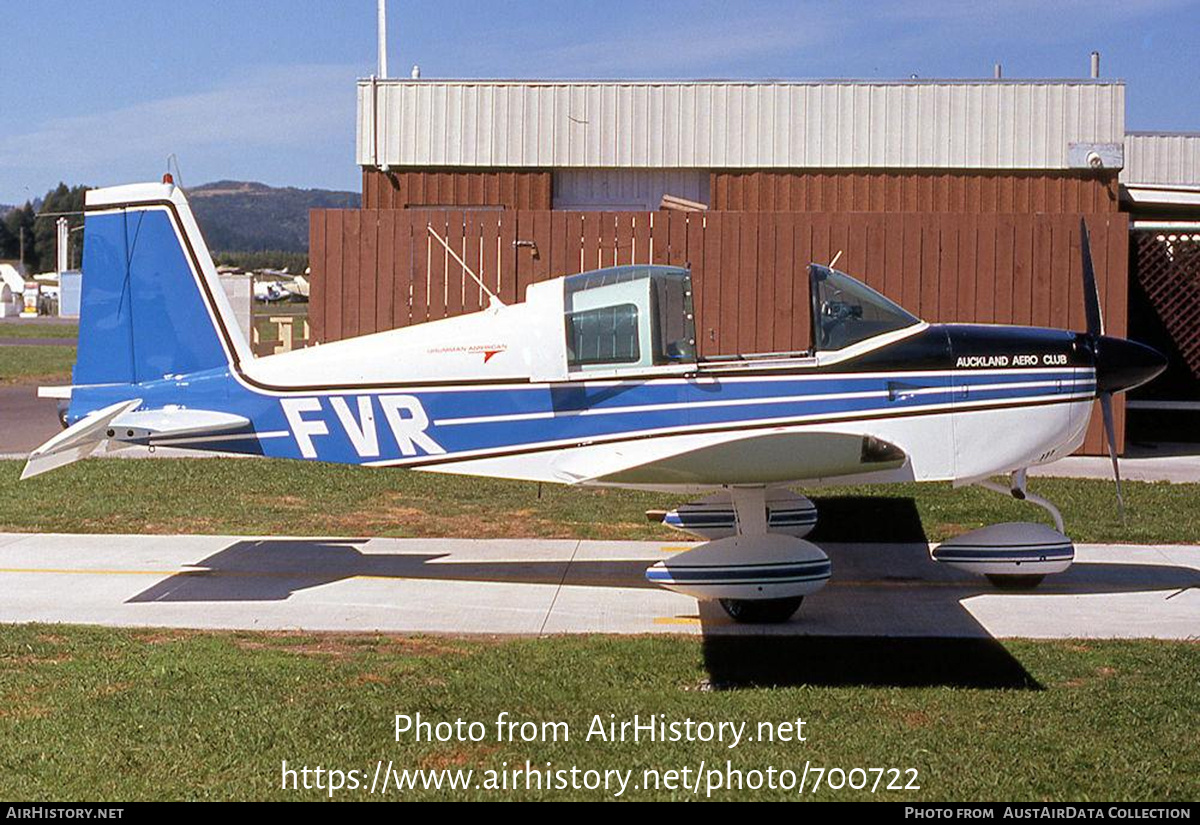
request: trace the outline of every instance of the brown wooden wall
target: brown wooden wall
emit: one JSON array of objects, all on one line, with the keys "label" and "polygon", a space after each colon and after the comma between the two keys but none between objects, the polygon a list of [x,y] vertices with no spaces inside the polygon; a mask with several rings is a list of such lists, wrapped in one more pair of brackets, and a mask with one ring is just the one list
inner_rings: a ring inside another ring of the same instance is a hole
[{"label": "brown wooden wall", "polygon": [[385,173],[373,168],[363,167],[363,208],[400,208],[497,207],[507,209],[552,209],[552,180],[550,171],[533,169],[445,170],[434,171],[410,169],[398,169]]},{"label": "brown wooden wall", "polygon": [[[505,302],[521,301],[528,283],[609,265],[646,262],[692,266],[699,350],[707,355],[806,349],[809,343],[808,262],[828,262],[841,250],[838,268],[853,274],[928,321],[1025,324],[1080,329],[1085,327],[1080,279],[1078,215],[1056,214],[641,212],[371,210],[312,210],[310,228],[311,297],[310,322],[315,341],[329,341],[472,311],[483,306],[479,288],[426,232],[430,223]],[[1109,334],[1124,335],[1127,321],[1128,216],[1117,212],[1087,218]],[[1085,449],[1093,454],[1103,452],[1097,413]],[[527,247],[513,247],[516,240],[535,242],[538,255]],[[1118,403],[1118,433],[1123,433],[1124,404]]]},{"label": "brown wooden wall", "polygon": [[780,171],[756,170],[752,171],[713,171],[710,176],[711,208],[715,210],[748,211],[899,212],[953,212],[963,214],[1000,213],[1110,213],[1118,211],[1117,172],[1065,171],[1039,172],[1013,171],[942,171],[794,170]]}]

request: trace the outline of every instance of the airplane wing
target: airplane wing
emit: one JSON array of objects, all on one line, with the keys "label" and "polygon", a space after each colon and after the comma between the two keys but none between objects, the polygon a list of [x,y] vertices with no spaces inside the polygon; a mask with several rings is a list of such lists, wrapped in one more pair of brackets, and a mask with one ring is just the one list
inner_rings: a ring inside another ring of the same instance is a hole
[{"label": "airplane wing", "polygon": [[109,449],[118,444],[168,445],[199,437],[234,432],[252,432],[250,421],[244,417],[222,412],[175,408],[133,412],[142,404],[141,398],[122,401],[91,413],[52,438],[31,453],[21,476],[23,480],[87,457],[106,443]]},{"label": "airplane wing", "polygon": [[864,473],[901,467],[907,459],[905,452],[895,445],[872,436],[835,432],[805,431],[801,432],[771,432],[744,435],[716,443],[697,443],[669,453],[649,457],[635,445],[632,449],[615,448],[608,452],[603,471],[590,475],[578,475],[576,483],[705,485],[710,484],[769,484]]}]

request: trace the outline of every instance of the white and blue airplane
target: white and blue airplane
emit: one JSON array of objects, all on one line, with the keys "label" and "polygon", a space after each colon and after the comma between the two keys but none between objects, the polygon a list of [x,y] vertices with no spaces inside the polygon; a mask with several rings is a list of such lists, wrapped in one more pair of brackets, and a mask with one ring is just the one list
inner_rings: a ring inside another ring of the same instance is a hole
[{"label": "white and blue airplane", "polygon": [[[1166,364],[1159,352],[1104,333],[1084,227],[1083,263],[1088,327],[1086,333],[1019,327],[925,323],[861,282],[827,266],[809,266],[813,340],[808,351],[700,358],[696,352],[690,274],[685,268],[639,265],[596,270],[529,285],[523,304],[505,305],[496,300],[479,312],[264,357],[254,357],[236,322],[183,191],[168,182],[95,189],[87,193],[79,346],[71,387],[44,388],[43,394],[68,399],[66,429],[30,455],[22,479],[100,452],[137,444],[580,485],[627,487],[710,496],[656,517],[709,541],[648,569],[650,582],[704,599],[719,599],[731,617],[745,621],[783,621],[831,576],[829,558],[804,538],[817,519],[812,503],[788,489],[796,485],[941,481],[989,486],[1047,507],[1059,529],[1037,524],[994,525],[940,545],[933,558],[990,576],[998,584],[1027,586],[1070,565],[1074,552],[1056,509],[1026,490],[1025,470],[1074,452],[1084,438],[1095,398],[1101,398],[1112,451],[1111,395],[1152,379]],[[1008,488],[989,479],[1010,474]]]}]

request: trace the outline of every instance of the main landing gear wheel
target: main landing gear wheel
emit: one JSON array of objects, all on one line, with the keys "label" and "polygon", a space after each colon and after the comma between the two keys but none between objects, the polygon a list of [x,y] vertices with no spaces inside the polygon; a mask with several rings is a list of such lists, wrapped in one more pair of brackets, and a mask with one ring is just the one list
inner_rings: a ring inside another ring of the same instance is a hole
[{"label": "main landing gear wheel", "polygon": [[986,578],[997,588],[1003,590],[1029,590],[1037,587],[1045,578],[1045,574],[1017,575],[988,574]]},{"label": "main landing gear wheel", "polygon": [[787,622],[802,604],[803,596],[786,598],[753,600],[724,598],[719,599],[719,603],[731,619],[740,623],[763,624],[773,624]]}]

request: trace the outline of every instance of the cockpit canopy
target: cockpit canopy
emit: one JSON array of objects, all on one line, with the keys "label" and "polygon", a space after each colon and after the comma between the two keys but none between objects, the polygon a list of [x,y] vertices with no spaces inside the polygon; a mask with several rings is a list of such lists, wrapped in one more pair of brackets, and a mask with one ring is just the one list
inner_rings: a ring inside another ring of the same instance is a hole
[{"label": "cockpit canopy", "polygon": [[690,272],[686,269],[666,266],[636,265],[610,268],[569,276],[564,279],[565,328],[568,370],[572,372],[682,365],[696,362],[695,332]]},{"label": "cockpit canopy", "polygon": [[[528,286],[525,315],[530,344],[527,353],[531,377],[536,381],[557,381],[666,372],[684,374],[698,368],[691,274],[686,268],[652,265],[629,265],[586,272]],[[871,338],[921,323],[917,318],[868,286],[839,271],[815,264],[809,267],[812,320],[812,347],[806,352],[719,355],[706,358],[710,362],[812,356],[822,352],[838,351]]]},{"label": "cockpit canopy", "polygon": [[836,351],[881,334],[906,328],[921,322],[918,318],[870,287],[842,272],[812,263],[809,269],[812,316],[812,338],[815,351]]}]

